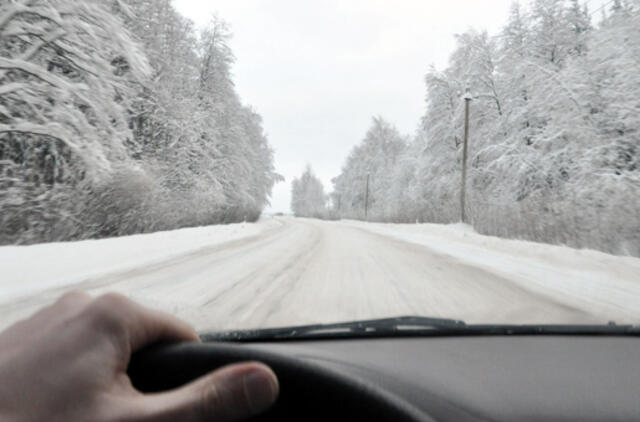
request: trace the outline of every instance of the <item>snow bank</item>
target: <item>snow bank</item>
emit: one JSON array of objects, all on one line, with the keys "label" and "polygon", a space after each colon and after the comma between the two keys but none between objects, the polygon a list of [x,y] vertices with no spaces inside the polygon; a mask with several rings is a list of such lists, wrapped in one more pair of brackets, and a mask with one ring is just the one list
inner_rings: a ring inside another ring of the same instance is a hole
[{"label": "snow bank", "polygon": [[76,283],[90,278],[158,262],[203,248],[257,235],[274,228],[279,227],[282,223],[270,218],[265,218],[256,223],[244,223],[191,228],[105,239],[41,244],[26,246],[8,246],[0,247],[0,302],[7,302],[18,297],[30,295],[54,287]]},{"label": "snow bank", "polygon": [[640,304],[640,258],[617,256],[591,250],[580,250],[567,247],[526,241],[506,239],[477,234],[470,226],[461,224],[444,225],[432,224],[396,224],[374,223],[345,220],[342,224],[401,240],[425,246],[435,251],[455,258],[464,263],[487,270],[511,280],[527,290],[553,298],[560,298],[564,302],[586,311],[606,311],[612,307],[617,309],[617,314],[634,319]]}]

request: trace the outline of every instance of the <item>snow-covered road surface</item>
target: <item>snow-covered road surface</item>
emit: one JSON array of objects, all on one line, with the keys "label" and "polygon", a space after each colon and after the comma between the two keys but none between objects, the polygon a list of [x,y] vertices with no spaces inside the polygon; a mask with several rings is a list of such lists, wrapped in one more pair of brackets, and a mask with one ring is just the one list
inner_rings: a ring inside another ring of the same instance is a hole
[{"label": "snow-covered road surface", "polygon": [[[145,304],[172,312],[192,323],[199,330],[265,327],[405,315],[418,315],[461,319],[471,323],[573,323],[640,322],[640,259],[486,237],[454,227],[423,225],[388,225],[352,222],[325,222],[314,220],[283,218],[261,223],[261,229],[247,228],[249,234],[229,237],[226,242],[197,243],[192,250],[166,255],[166,259],[139,259],[140,264],[97,274],[65,284],[33,279],[47,277],[46,270],[31,276],[4,272],[1,286],[14,286],[13,294],[0,297],[1,328],[52,301],[67,290],[82,289],[94,294],[116,290]],[[0,263],[9,256],[29,255],[30,246],[18,251],[0,248]],[[25,294],[18,295],[13,280],[19,280]],[[36,282],[45,287],[35,291],[28,286]],[[541,252],[552,247],[547,257]],[[52,257],[38,257],[40,263]]]}]

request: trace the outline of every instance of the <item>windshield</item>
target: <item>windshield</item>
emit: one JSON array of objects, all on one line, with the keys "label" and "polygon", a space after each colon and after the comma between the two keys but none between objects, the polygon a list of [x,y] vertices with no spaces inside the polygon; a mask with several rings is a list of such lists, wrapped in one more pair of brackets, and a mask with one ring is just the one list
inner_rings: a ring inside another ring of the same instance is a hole
[{"label": "windshield", "polygon": [[97,294],[114,291],[187,320],[202,332],[280,327],[411,316],[463,321],[467,324],[640,324],[640,0],[590,0],[308,1],[87,0],[7,1],[0,3],[0,329],[75,289]]}]

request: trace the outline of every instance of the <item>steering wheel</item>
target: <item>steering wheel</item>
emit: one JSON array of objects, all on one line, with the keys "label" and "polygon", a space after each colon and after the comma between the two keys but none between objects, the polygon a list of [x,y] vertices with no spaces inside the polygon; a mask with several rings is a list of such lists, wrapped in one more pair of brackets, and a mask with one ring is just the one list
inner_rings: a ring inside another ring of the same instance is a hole
[{"label": "steering wheel", "polygon": [[132,358],[128,371],[134,387],[143,392],[157,392],[178,387],[224,365],[244,361],[260,361],[270,366],[277,375],[280,383],[280,396],[275,405],[266,413],[253,420],[261,421],[303,420],[307,421],[334,420],[365,421],[379,420],[400,421],[422,421],[426,418],[392,394],[373,384],[349,375],[335,364],[325,365],[306,359],[279,354],[255,348],[245,344],[227,343],[194,343],[192,344],[162,345],[150,347],[135,354]]}]

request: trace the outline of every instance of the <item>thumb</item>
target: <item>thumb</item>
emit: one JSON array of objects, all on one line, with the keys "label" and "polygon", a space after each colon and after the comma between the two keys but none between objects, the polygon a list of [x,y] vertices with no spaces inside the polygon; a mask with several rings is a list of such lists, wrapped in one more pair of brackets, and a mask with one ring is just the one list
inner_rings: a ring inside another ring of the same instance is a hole
[{"label": "thumb", "polygon": [[275,402],[279,392],[279,386],[277,378],[271,369],[265,365],[257,362],[248,362],[227,366],[190,383],[176,390],[164,393],[145,395],[142,399],[143,412],[145,416],[139,421],[160,422],[180,420],[186,422],[214,422],[240,421],[263,412]]}]

